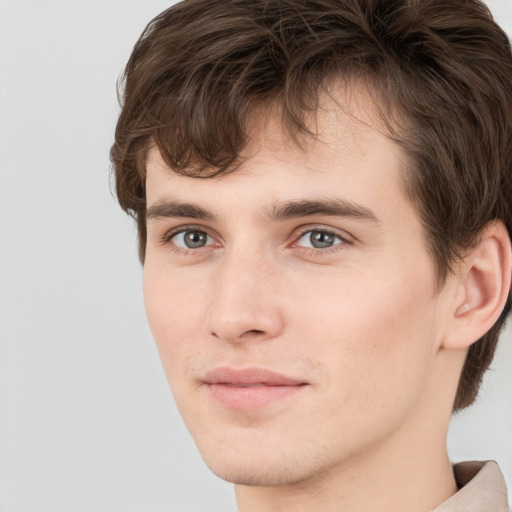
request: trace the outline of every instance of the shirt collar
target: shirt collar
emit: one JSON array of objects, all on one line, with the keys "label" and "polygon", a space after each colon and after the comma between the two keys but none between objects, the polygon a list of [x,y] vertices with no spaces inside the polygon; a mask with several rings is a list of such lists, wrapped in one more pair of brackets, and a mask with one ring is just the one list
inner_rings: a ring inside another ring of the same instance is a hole
[{"label": "shirt collar", "polygon": [[507,500],[507,489],[503,475],[496,462],[492,461],[484,462],[471,461],[457,464],[453,466],[454,475],[458,486],[460,490],[445,502],[432,512],[509,512]]}]

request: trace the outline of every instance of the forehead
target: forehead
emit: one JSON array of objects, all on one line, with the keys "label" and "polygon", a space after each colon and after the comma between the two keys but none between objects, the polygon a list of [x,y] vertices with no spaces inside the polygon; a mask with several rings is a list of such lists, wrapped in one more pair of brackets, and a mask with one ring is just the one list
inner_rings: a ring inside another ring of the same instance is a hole
[{"label": "forehead", "polygon": [[[250,186],[256,193],[255,183],[262,184],[266,182],[272,186],[264,193],[268,199],[277,200],[286,195],[325,193],[327,189],[333,194],[344,196],[359,196],[376,201],[377,197],[370,198],[371,193],[377,194],[385,200],[385,191],[396,191],[407,163],[405,152],[388,137],[382,119],[374,102],[364,87],[356,88],[339,87],[338,89],[323,92],[320,96],[317,110],[306,118],[309,133],[291,133],[283,123],[283,114],[279,106],[253,108],[246,128],[248,142],[241,152],[236,167],[222,175],[212,178],[199,179],[175,172],[164,162],[157,148],[149,150],[147,162],[147,192],[148,202],[157,200],[168,193],[198,196],[212,190],[228,189],[231,185]],[[194,174],[194,169],[190,169],[190,176]]]},{"label": "forehead", "polygon": [[308,155],[339,149],[350,150],[356,154],[358,149],[364,152],[365,146],[371,146],[378,138],[383,142],[389,141],[389,127],[391,114],[384,120],[384,110],[377,95],[378,91],[369,91],[366,85],[359,81],[342,82],[338,81],[331,84],[325,83],[318,94],[315,110],[303,112],[304,117],[296,124],[303,126],[304,130],[297,129],[295,123],[290,123],[288,118],[289,114],[281,103],[275,102],[268,105],[257,105],[250,109],[246,127],[249,143],[242,153],[242,158],[254,155],[253,151],[265,146],[277,151],[283,149],[291,157],[301,155],[307,159]]}]

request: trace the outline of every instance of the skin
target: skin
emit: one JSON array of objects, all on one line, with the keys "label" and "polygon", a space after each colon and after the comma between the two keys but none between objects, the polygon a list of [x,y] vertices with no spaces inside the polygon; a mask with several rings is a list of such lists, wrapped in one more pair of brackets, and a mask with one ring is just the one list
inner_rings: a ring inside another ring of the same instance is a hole
[{"label": "skin", "polygon": [[[239,512],[360,510],[417,512],[431,510],[457,491],[445,446],[451,407],[467,347],[462,342],[446,348],[453,336],[453,317],[466,298],[459,273],[449,276],[441,291],[436,290],[434,265],[427,250],[422,226],[402,187],[401,176],[408,164],[402,150],[382,134],[371,103],[362,93],[344,109],[325,96],[317,116],[318,138],[304,139],[300,148],[284,134],[276,112],[254,119],[244,161],[235,172],[213,179],[196,179],[179,175],[168,168],[155,148],[148,153],[147,168],[148,240],[144,271],[144,292],[148,318],[176,403],[206,463],[219,476],[235,483]],[[204,382],[205,373],[217,367],[270,369],[305,383],[298,391],[260,408],[238,410],[220,405]],[[342,200],[376,218],[320,213],[275,219],[271,215],[285,202]],[[209,218],[179,217],[169,204],[190,203],[209,213]],[[205,246],[186,247],[183,230],[202,233]],[[312,247],[311,233],[327,239],[327,247]]]}]

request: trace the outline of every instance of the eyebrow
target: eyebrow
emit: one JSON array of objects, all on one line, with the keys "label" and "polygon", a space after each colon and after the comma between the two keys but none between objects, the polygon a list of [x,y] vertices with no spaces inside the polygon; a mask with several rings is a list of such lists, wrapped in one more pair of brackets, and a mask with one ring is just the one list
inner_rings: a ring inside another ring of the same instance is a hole
[{"label": "eyebrow", "polygon": [[334,198],[319,200],[311,200],[289,201],[279,203],[274,206],[270,215],[270,220],[284,220],[292,218],[314,216],[318,215],[323,216],[333,216],[346,217],[370,221],[376,223],[380,222],[375,213],[370,209],[358,204],[344,199]]},{"label": "eyebrow", "polygon": [[195,204],[170,201],[163,202],[158,202],[148,208],[146,212],[146,219],[148,220],[162,218],[190,218],[200,220],[214,220],[215,217],[205,209]]},{"label": "eyebrow", "polygon": [[[332,216],[353,218],[378,223],[380,222],[373,211],[363,206],[344,199],[335,198],[306,200],[294,200],[275,203],[266,217],[271,221],[285,220],[295,218],[317,216]],[[215,220],[215,215],[203,208],[195,204],[175,201],[162,201],[150,206],[146,212],[146,219],[151,220],[161,218],[190,218],[198,220]]]}]

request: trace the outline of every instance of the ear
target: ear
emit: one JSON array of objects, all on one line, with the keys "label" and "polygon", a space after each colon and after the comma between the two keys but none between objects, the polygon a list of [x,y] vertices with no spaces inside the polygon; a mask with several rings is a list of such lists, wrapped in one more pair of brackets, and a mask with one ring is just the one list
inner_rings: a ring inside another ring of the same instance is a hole
[{"label": "ear", "polygon": [[455,278],[456,293],[450,307],[450,315],[442,346],[446,349],[465,349],[478,340],[495,324],[503,310],[510,292],[512,268],[512,255],[511,242],[506,229],[501,221],[494,221],[486,226],[483,231],[478,245],[469,252],[458,268]]}]

